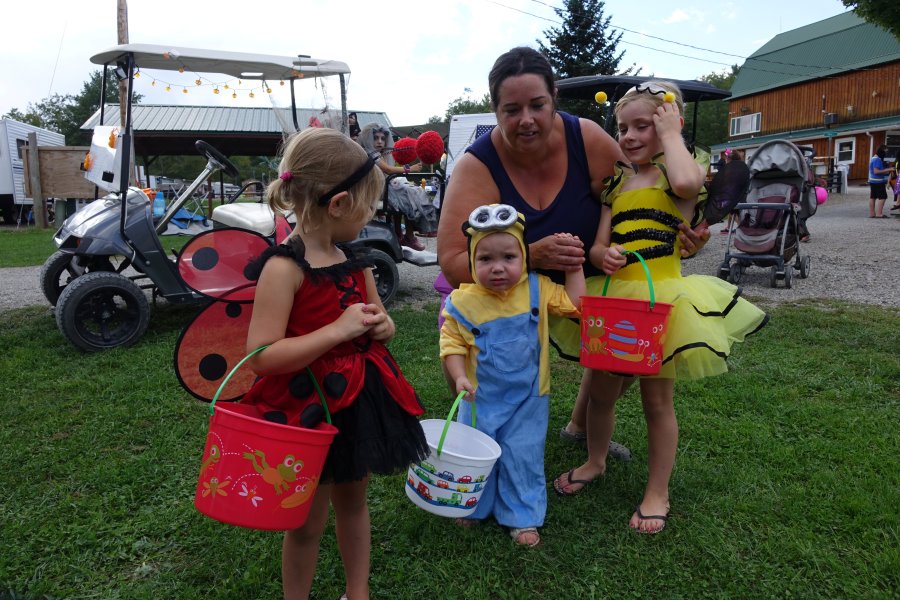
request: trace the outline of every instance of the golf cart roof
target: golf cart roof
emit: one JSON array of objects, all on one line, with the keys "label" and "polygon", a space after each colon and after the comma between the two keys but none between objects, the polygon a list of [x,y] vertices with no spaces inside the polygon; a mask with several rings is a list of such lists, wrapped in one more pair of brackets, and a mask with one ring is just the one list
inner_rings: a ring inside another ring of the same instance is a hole
[{"label": "golf cart roof", "polygon": [[317,59],[302,55],[294,56],[283,56],[225,51],[147,44],[123,44],[105,50],[91,57],[91,62],[100,65],[116,62],[127,54],[131,54],[136,65],[141,68],[175,71],[182,69],[193,72],[220,73],[243,79],[276,80],[301,79],[307,77],[321,77],[351,73],[348,65],[340,61]]},{"label": "golf cart roof", "polygon": [[717,88],[711,84],[701,81],[637,76],[607,75],[595,75],[575,77],[558,80],[556,84],[560,97],[565,98],[593,100],[596,93],[602,91],[606,93],[610,101],[614,103],[629,89],[641,83],[656,79],[660,79],[673,82],[681,89],[684,102],[691,102],[727,98],[731,96],[730,91]]}]

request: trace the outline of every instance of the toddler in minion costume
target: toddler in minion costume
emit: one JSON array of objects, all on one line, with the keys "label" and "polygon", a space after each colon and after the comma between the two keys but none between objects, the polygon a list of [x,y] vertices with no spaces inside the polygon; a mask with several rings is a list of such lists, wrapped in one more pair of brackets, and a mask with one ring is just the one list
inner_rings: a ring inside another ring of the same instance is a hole
[{"label": "toddler in minion costume", "polygon": [[529,271],[524,217],[509,205],[496,204],[476,207],[462,227],[467,238],[470,267],[474,283],[462,285],[451,293],[446,303],[440,338],[440,356],[457,393],[466,392],[466,402],[461,405],[458,421],[470,424],[472,410],[477,410],[476,428],[493,438],[503,450],[470,519],[457,520],[460,525],[476,524],[491,516],[502,526],[506,527],[517,544],[534,547],[541,541],[537,528],[543,525],[547,503],[544,469],[544,444],[548,425],[550,380],[548,315],[578,318],[581,296],[585,295],[585,280],[581,266],[566,273],[565,285],[556,284],[545,276]]}]

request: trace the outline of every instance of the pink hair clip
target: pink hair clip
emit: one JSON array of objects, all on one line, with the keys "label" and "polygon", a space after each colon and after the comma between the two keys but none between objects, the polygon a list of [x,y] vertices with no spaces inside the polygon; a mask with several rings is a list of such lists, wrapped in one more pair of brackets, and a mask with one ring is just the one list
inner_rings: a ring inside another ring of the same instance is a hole
[{"label": "pink hair clip", "polygon": [[291,180],[293,178],[293,174],[289,171],[285,171],[281,173],[279,177],[281,180],[286,182]]}]

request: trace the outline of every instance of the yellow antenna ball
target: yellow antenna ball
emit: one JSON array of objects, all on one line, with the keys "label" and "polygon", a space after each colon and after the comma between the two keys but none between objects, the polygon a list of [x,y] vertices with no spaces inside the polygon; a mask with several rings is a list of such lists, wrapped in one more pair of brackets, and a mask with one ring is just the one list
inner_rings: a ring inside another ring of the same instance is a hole
[{"label": "yellow antenna ball", "polygon": [[596,93],[594,97],[595,101],[599,104],[604,104],[606,103],[608,98],[606,93],[602,91],[600,91]]},{"label": "yellow antenna ball", "polygon": [[674,93],[669,91],[664,94],[663,98],[665,102],[671,103],[675,102],[676,97]]}]

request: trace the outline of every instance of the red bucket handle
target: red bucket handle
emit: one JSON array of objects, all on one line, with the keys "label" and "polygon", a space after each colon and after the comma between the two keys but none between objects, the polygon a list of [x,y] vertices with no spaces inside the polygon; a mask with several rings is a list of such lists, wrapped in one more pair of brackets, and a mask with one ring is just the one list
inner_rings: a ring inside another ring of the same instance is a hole
[{"label": "red bucket handle", "polygon": [[[214,408],[219,396],[227,384],[230,379],[241,366],[248,360],[256,354],[268,347],[268,345],[264,345],[251,352],[237,363],[227,375],[220,385],[210,403],[209,412],[211,417],[214,413]],[[323,393],[311,369],[307,366],[306,368],[316,390],[322,405],[324,409],[326,421],[329,425],[332,424],[331,416]]]},{"label": "red bucket handle", "polygon": [[[655,296],[653,282],[647,265],[644,259],[638,252],[629,250],[624,250],[624,254],[632,254],[636,256],[643,268],[647,281],[649,289],[649,295],[650,309],[652,310],[655,304]],[[601,294],[602,296],[606,296],[611,277],[610,275],[607,275],[605,281]]]}]

